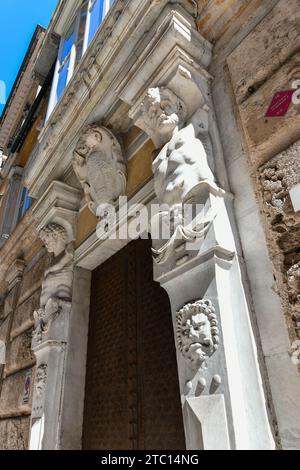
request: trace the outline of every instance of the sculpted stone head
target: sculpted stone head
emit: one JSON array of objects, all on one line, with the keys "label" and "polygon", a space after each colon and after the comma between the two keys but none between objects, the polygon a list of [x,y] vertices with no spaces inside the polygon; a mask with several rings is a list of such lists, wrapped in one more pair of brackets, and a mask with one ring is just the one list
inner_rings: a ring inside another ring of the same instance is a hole
[{"label": "sculpted stone head", "polygon": [[178,311],[176,316],[177,332],[177,340],[179,349],[183,356],[189,363],[192,369],[199,368],[205,364],[207,358],[211,356],[218,348],[219,338],[218,324],[215,313],[215,310],[210,300],[199,300],[195,302],[186,304],[182,309]]},{"label": "sculpted stone head", "polygon": [[84,191],[87,203],[90,210],[96,214],[98,206],[104,204],[112,204],[120,195],[124,194],[126,187],[126,167],[119,142],[109,129],[95,124],[86,127],[83,131],[74,151],[73,158],[73,168]]},{"label": "sculpted stone head", "polygon": [[65,250],[67,244],[68,238],[67,232],[66,232],[65,228],[58,224],[54,223],[51,223],[40,230],[39,236],[44,243],[48,252],[50,253],[54,253],[55,256],[57,256]]},{"label": "sculpted stone head", "polygon": [[174,132],[183,126],[187,115],[187,111],[184,102],[169,89],[165,87],[149,88],[141,104],[144,123],[144,126],[147,127],[147,131],[158,148],[166,143],[172,136]]},{"label": "sculpted stone head", "polygon": [[[101,142],[103,141],[102,134],[98,125],[94,124],[86,127],[83,132],[78,142],[74,153],[75,157],[81,157],[82,159],[86,158],[93,152],[101,149]],[[77,161],[82,161],[81,159]]]}]

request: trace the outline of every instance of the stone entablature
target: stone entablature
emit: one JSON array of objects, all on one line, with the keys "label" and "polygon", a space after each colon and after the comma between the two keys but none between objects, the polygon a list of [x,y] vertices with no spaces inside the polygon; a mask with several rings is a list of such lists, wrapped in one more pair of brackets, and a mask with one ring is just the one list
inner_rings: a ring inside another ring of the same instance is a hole
[{"label": "stone entablature", "polygon": [[[177,5],[175,10],[174,6],[166,0],[160,2],[150,3],[145,0],[132,0],[126,3],[116,0],[100,28],[92,47],[88,49],[77,72],[73,77],[39,137],[39,146],[26,171],[25,180],[32,197],[39,197],[40,193],[48,187],[51,180],[60,178],[72,165],[72,156],[78,136],[83,127],[83,123],[87,123],[92,112],[94,116],[93,122],[102,122],[106,127],[110,121],[114,121],[114,132],[126,131],[130,126],[130,119],[117,118],[119,113],[123,117],[122,101],[127,104],[127,97],[123,93],[128,83],[128,68],[131,67],[132,72],[137,74],[139,65],[131,51],[140,49],[142,61],[146,59],[147,52],[153,48],[155,43],[161,43],[156,60],[157,66],[164,56],[176,48],[188,61],[194,56],[202,65],[207,65],[211,55],[211,46],[197,33],[193,17],[189,16],[184,9]],[[190,10],[191,4],[187,1],[182,1],[182,5]],[[150,31],[152,29],[158,32],[155,38]],[[196,39],[196,43],[189,41],[190,36]],[[148,36],[143,34],[146,29],[150,32]],[[124,44],[124,48],[119,48],[120,43]],[[114,28],[114,35],[110,33]],[[113,40],[118,36],[118,41]]]}]

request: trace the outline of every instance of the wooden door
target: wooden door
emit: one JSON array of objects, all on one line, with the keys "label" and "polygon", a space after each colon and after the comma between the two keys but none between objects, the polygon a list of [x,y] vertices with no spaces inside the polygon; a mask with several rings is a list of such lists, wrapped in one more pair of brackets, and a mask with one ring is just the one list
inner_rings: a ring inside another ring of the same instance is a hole
[{"label": "wooden door", "polygon": [[150,240],[138,240],[132,242],[93,272],[92,281],[91,306],[88,349],[83,438],[83,449],[146,449],[150,450],[169,449],[181,450],[185,448],[185,444],[178,381],[174,339],[168,295],[153,279],[151,244]]}]

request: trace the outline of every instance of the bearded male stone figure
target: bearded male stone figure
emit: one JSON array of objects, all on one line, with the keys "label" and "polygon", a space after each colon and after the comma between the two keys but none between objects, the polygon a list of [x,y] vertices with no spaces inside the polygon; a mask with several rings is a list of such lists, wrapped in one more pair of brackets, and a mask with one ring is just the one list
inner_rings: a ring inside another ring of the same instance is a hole
[{"label": "bearded male stone figure", "polygon": [[194,128],[192,123],[183,128],[186,118],[186,109],[184,103],[168,88],[160,87],[149,89],[142,103],[143,115],[144,122],[150,130],[149,135],[153,134],[153,139],[156,143],[165,144],[162,148],[153,162],[154,186],[160,204],[168,204],[170,208],[184,202],[190,190],[196,186],[200,181],[205,181],[214,182],[214,176],[208,162],[208,156],[205,148],[201,140],[196,138]]},{"label": "bearded male stone figure", "polygon": [[[153,258],[158,263],[163,263],[167,261],[173,252],[176,239],[187,241],[198,239],[203,239],[214,217],[213,213],[208,213],[205,217],[201,216],[200,225],[191,228],[184,223],[184,204],[193,199],[195,190],[202,182],[206,182],[210,185],[215,185],[215,179],[209,164],[209,156],[202,141],[196,137],[193,123],[184,127],[187,115],[185,104],[168,88],[161,87],[149,89],[142,103],[143,120],[149,134],[156,146],[162,145],[162,149],[158,153],[152,164],[154,179],[154,188],[160,205],[165,206],[159,214],[152,219],[151,228],[153,243]],[[157,237],[157,233],[164,235]],[[163,240],[167,240],[166,244]]]}]

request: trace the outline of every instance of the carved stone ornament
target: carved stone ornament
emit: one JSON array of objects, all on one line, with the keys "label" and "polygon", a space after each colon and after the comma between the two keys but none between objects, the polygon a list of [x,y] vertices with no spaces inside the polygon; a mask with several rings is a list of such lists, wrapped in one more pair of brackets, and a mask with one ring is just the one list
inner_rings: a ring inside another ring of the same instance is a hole
[{"label": "carved stone ornament", "polygon": [[280,212],[285,211],[289,192],[291,188],[300,182],[300,166],[299,151],[300,143],[298,142],[279,155],[270,160],[267,164],[262,167],[260,175],[260,178],[263,189],[264,202],[269,206]]},{"label": "carved stone ornament", "polygon": [[37,399],[38,397],[40,400],[44,393],[46,387],[47,379],[47,370],[48,368],[47,364],[42,363],[44,364],[39,365],[36,371],[35,383],[35,387]]},{"label": "carved stone ornament", "polygon": [[259,177],[263,194],[263,210],[266,216],[268,224],[267,236],[269,237],[271,254],[275,268],[278,273],[277,277],[279,283],[278,290],[283,302],[285,311],[289,312],[288,321],[291,321],[297,336],[300,337],[300,278],[299,255],[300,223],[300,213],[294,211],[289,194],[291,188],[300,183],[300,161],[299,157],[300,147],[300,140],[273,158],[260,168]]},{"label": "carved stone ornament", "polygon": [[73,167],[76,174],[84,191],[86,200],[89,208],[94,214],[97,214],[97,209],[99,205],[113,204],[119,197],[125,193],[126,187],[126,167],[120,144],[110,130],[95,124],[86,127],[83,132],[77,144],[73,154]]},{"label": "carved stone ornament", "polygon": [[291,346],[290,354],[292,363],[295,365],[299,365],[300,363],[300,340],[295,340]]},{"label": "carved stone ornament", "polygon": [[149,88],[141,104],[143,120],[143,127],[154,143],[157,148],[161,148],[165,143],[171,139],[173,132],[183,127],[187,114],[187,110],[185,104],[176,94],[166,87]]},{"label": "carved stone ornament", "polygon": [[206,368],[206,360],[218,349],[219,339],[219,334],[218,323],[213,305],[211,300],[203,299],[187,304],[176,313],[176,330],[177,342],[179,350],[192,369]]},{"label": "carved stone ornament", "polygon": [[[214,220],[217,215],[215,209],[210,208],[208,212],[205,216],[198,216],[195,222],[194,226],[184,225],[183,217],[173,216],[173,208],[171,212],[159,212],[159,224],[163,226],[163,218],[165,218],[168,224],[168,220],[174,221],[174,230],[172,236],[167,242],[157,249],[153,246],[152,251],[153,260],[156,264],[161,265],[167,262],[173,255],[175,250],[180,248],[181,244],[186,242],[195,243],[204,239]],[[155,218],[152,221],[152,228],[155,222]]]},{"label": "carved stone ornament", "polygon": [[73,263],[74,251],[73,243],[68,243],[68,236],[65,228],[58,224],[54,223],[50,223],[40,231],[39,236],[44,242],[48,252],[54,254],[50,266],[45,270],[40,301],[40,308],[34,312],[34,320],[35,322],[33,334],[33,344],[36,345],[42,342],[44,337],[48,331],[52,321],[58,316],[64,305],[70,303],[72,294],[73,269],[74,269]]}]

